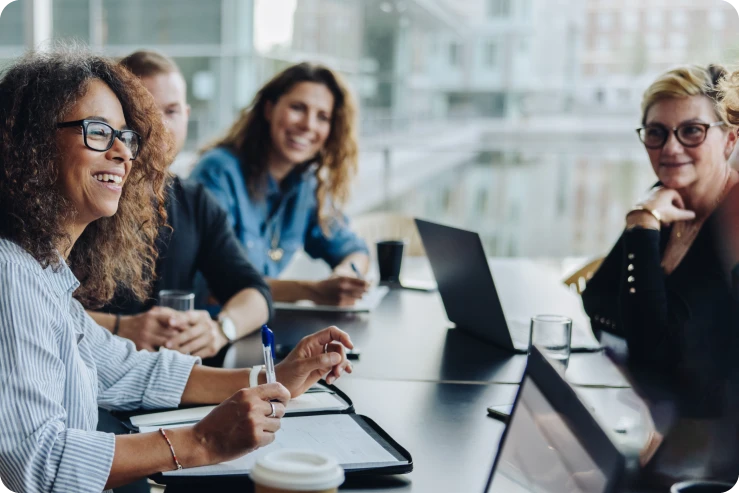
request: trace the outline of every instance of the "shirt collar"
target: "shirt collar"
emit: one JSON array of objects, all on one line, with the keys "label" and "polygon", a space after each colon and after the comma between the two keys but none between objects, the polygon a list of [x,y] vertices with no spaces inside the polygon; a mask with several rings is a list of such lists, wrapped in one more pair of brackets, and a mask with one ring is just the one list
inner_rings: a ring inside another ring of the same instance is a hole
[{"label": "shirt collar", "polygon": [[267,188],[266,195],[269,197],[276,196],[282,194],[286,194],[299,187],[302,183],[308,179],[311,173],[315,171],[318,165],[314,162],[309,162],[298,165],[289,172],[287,176],[283,179],[282,186],[278,185],[277,181],[273,178],[271,174],[267,173]]},{"label": "shirt collar", "polygon": [[64,259],[60,257],[58,266],[48,266],[44,269],[33,256],[13,241],[5,239],[0,239],[0,253],[10,256],[19,264],[28,266],[33,269],[37,269],[41,276],[48,280],[53,290],[60,295],[74,292],[79,287],[80,283],[74,275]]}]

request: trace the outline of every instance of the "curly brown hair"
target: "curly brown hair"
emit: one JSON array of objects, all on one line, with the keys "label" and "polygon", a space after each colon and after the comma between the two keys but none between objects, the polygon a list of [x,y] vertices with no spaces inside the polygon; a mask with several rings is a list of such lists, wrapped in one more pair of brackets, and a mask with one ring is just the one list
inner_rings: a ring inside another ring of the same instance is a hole
[{"label": "curly brown hair", "polygon": [[7,69],[0,80],[0,236],[19,244],[44,267],[60,268],[62,261],[58,252],[68,249],[72,240],[64,227],[77,212],[57,184],[59,173],[59,150],[56,143],[57,124],[86,92],[90,81],[101,80],[118,96],[128,126],[142,135],[143,145],[132,167],[120,199],[117,214],[90,223],[73,246],[66,261],[82,285],[74,294],[86,307],[99,307],[112,297],[117,286],[128,287],[137,298],[144,299],[149,293],[150,282],[154,279],[157,254],[155,243],[159,227],[165,223],[164,191],[169,151],[173,146],[152,98],[136,77],[112,61],[77,47],[67,47],[45,52],[30,52]]},{"label": "curly brown hair", "polygon": [[358,163],[358,150],[356,126],[356,106],[352,96],[341,77],[325,66],[304,62],[289,67],[276,75],[258,91],[251,104],[242,110],[239,117],[223,137],[208,145],[201,152],[217,147],[225,147],[234,152],[239,159],[250,195],[255,198],[262,198],[266,190],[268,170],[268,155],[271,144],[270,124],[265,117],[265,107],[268,101],[274,104],[300,82],[312,82],[322,84],[330,90],[334,98],[330,132],[323,149],[309,164],[313,162],[317,164],[316,175],[318,182],[316,193],[319,222],[324,232],[328,233],[330,221],[338,217],[338,209],[348,201],[351,181],[356,174]]}]

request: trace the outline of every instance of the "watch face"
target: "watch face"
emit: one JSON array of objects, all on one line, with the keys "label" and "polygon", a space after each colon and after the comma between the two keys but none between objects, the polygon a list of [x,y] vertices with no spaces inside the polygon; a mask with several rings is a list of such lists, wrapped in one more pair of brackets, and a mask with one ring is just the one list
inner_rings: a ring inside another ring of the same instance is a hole
[{"label": "watch face", "polygon": [[228,317],[220,317],[220,326],[222,331],[226,337],[230,341],[234,341],[237,335],[235,325],[232,320]]}]

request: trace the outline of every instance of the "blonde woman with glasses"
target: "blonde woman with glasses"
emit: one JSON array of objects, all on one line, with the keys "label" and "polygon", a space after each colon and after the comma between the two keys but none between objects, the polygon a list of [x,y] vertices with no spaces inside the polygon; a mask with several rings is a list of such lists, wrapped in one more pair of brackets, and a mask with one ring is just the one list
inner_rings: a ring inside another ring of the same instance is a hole
[{"label": "blonde woman with glasses", "polygon": [[646,90],[642,104],[642,126],[636,130],[659,182],[625,215],[626,229],[583,293],[583,302],[596,332],[607,331],[626,337],[631,360],[663,372],[695,392],[696,402],[715,402],[723,394],[716,380],[727,375],[727,349],[734,341],[730,330],[733,304],[728,282],[730,268],[722,260],[717,235],[720,231],[717,210],[739,178],[728,162],[737,140],[736,117],[729,119],[721,103],[721,82],[727,74],[721,67],[712,65],[706,68],[694,66],[679,67],[663,74]]}]

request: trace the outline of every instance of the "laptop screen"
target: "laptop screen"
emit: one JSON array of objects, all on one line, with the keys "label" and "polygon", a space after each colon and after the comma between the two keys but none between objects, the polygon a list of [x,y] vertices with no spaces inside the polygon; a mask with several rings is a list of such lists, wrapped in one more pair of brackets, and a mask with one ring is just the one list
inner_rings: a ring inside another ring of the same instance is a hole
[{"label": "laptop screen", "polygon": [[562,417],[552,406],[531,378],[527,375],[523,382],[515,411],[510,418],[509,426],[487,493],[556,493],[561,492],[586,493],[598,493],[606,491],[608,480]]}]

